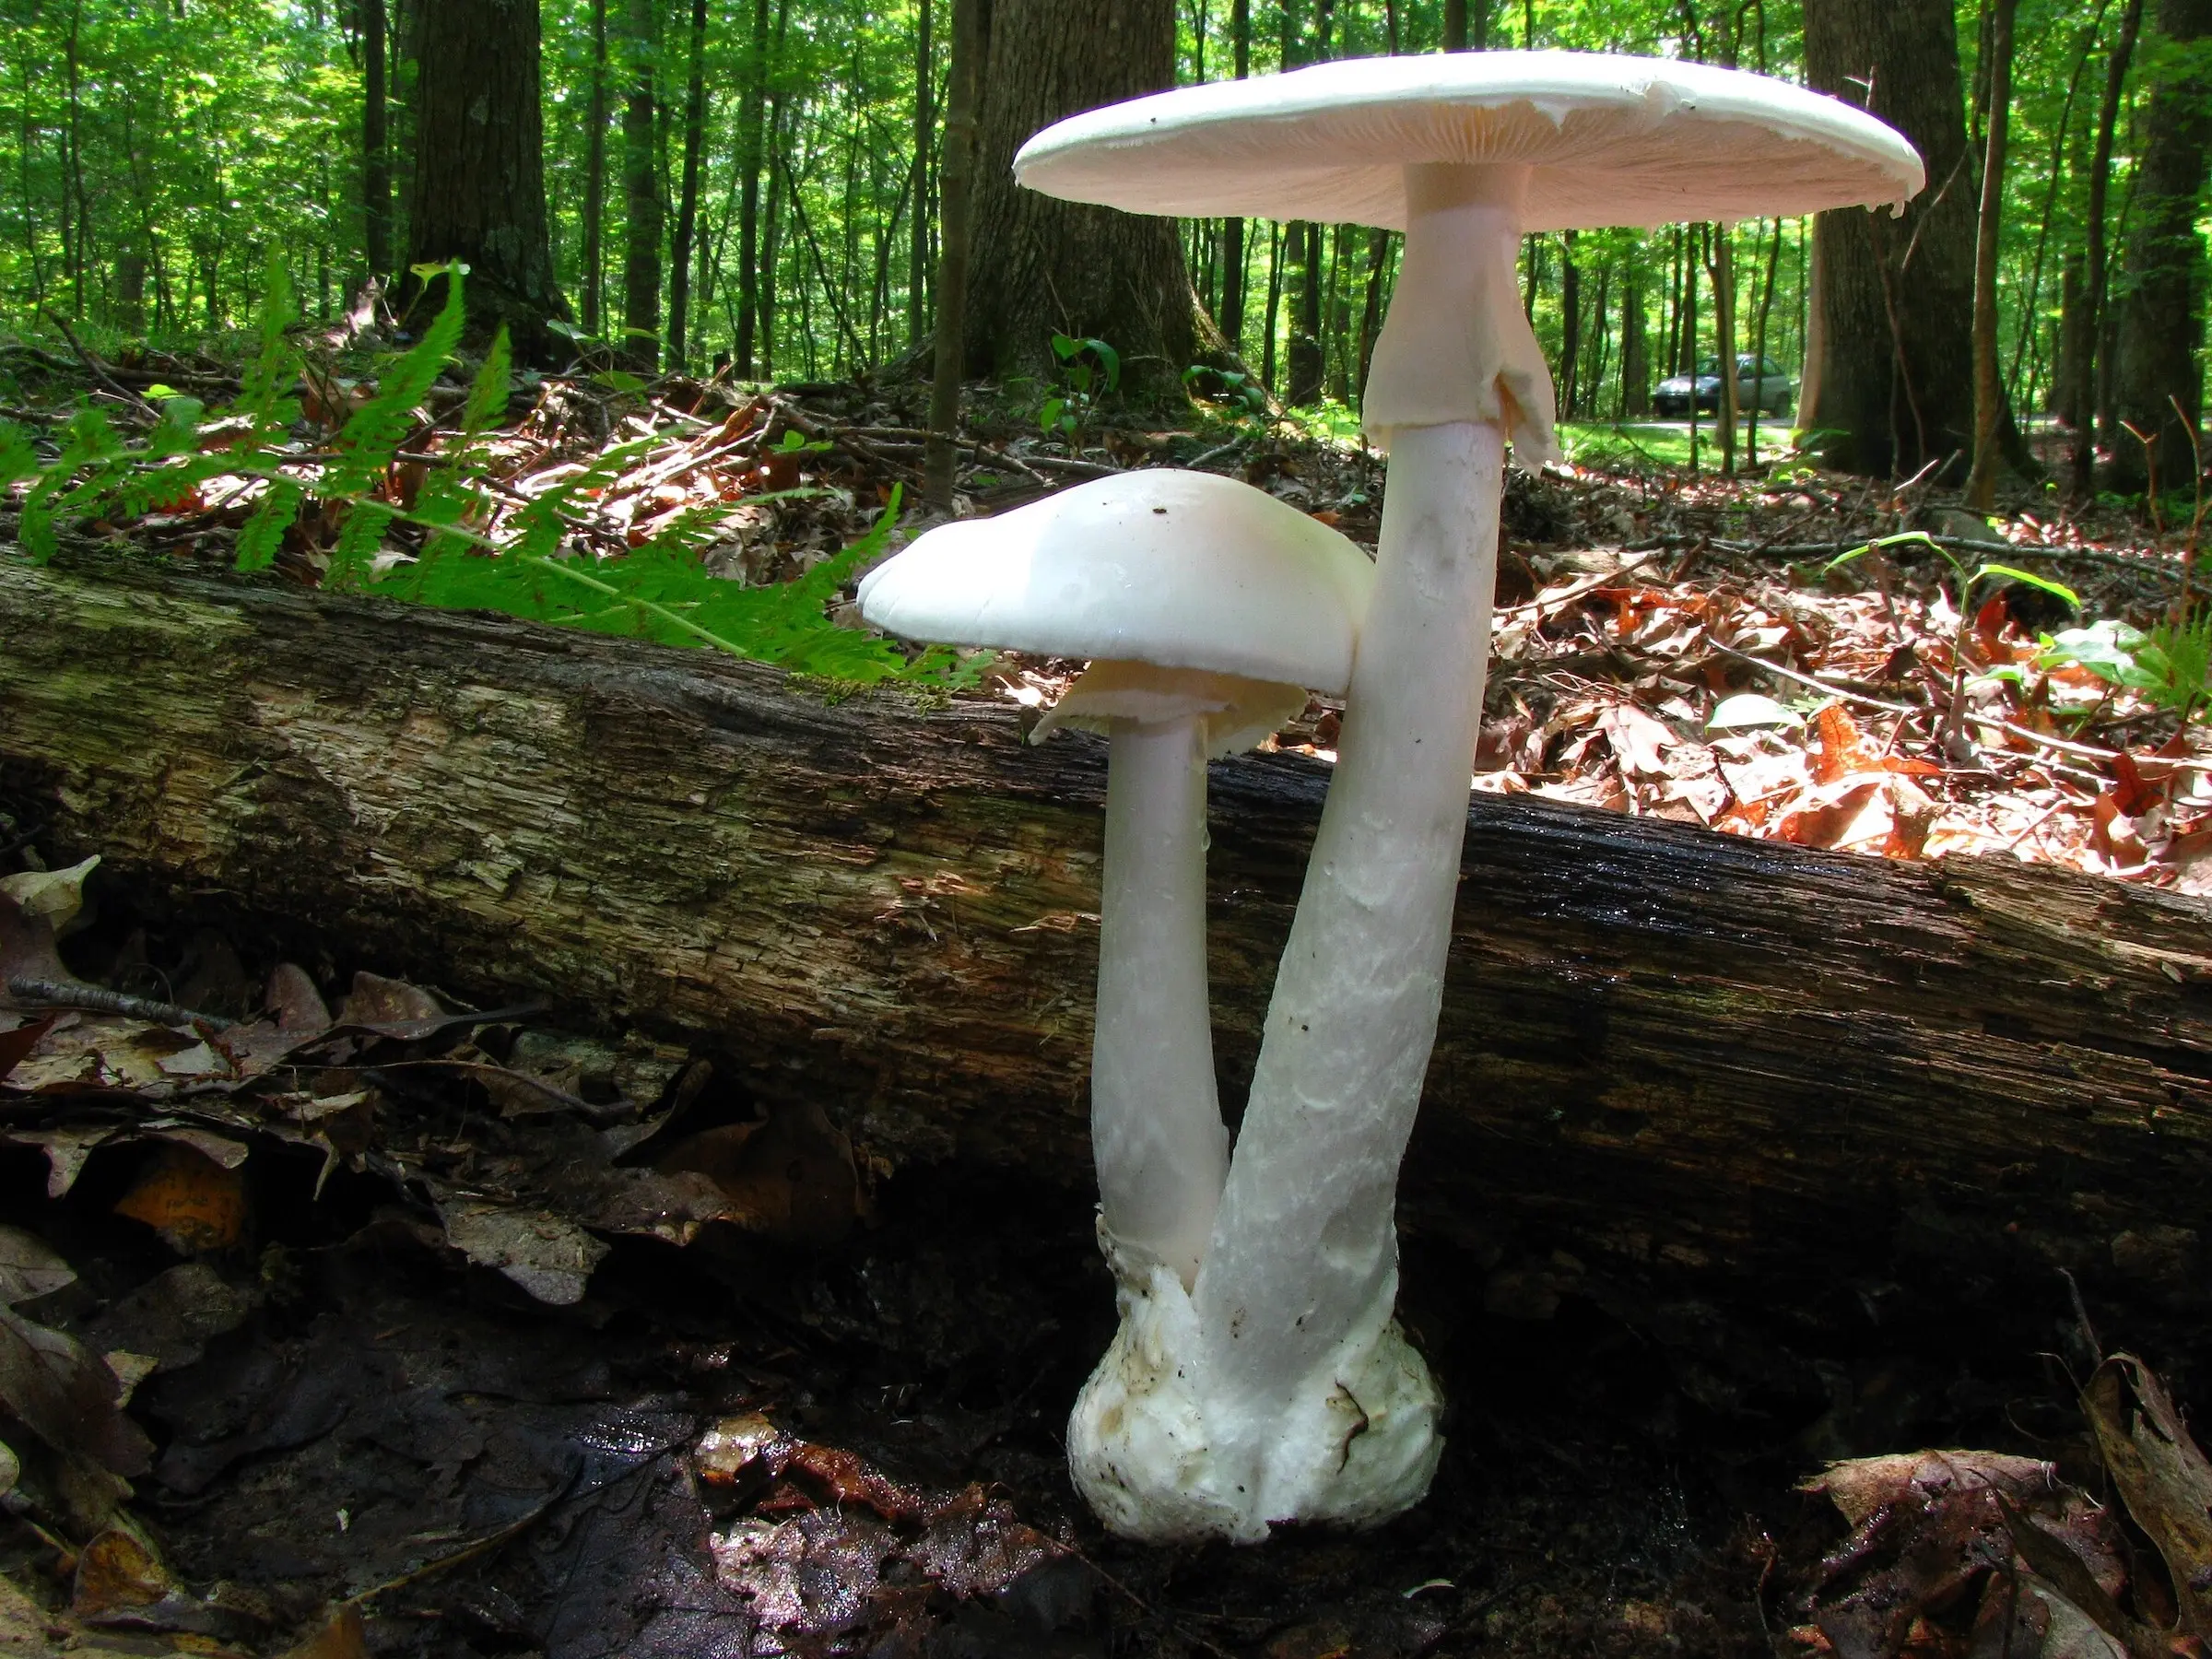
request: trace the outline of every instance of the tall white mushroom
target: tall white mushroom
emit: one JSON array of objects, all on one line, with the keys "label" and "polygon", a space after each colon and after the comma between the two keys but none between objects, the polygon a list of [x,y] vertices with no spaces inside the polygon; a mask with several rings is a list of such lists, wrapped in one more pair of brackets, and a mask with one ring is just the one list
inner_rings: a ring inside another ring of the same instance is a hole
[{"label": "tall white mushroom", "polygon": [[1797,214],[1845,206],[1899,205],[1924,182],[1919,157],[1900,136],[1863,112],[1780,81],[1689,63],[1590,54],[1500,52],[1335,63],[1269,78],[1194,87],[1090,112],[1041,132],[1016,158],[1018,181],[1051,194],[1146,213],[1365,222],[1406,230],[1404,263],[1366,392],[1364,425],[1391,458],[1376,589],[1357,655],[1335,773],[1267,1019],[1263,1053],[1182,1342],[1200,1359],[1173,1380],[1199,1395],[1161,1412],[1204,1418],[1205,1458],[1131,1457],[1111,1524],[1135,1535],[1262,1537],[1276,1520],[1374,1521],[1418,1500],[1435,1465],[1418,1404],[1428,1386],[1392,1324],[1397,1273],[1393,1194],[1434,1040],[1485,673],[1505,444],[1526,467],[1554,454],[1552,382],[1515,288],[1515,253],[1525,231]]},{"label": "tall white mushroom", "polygon": [[1160,1278],[1181,1298],[1195,1279],[1222,1187],[1228,1155],[1212,1058],[1205,937],[1206,760],[1254,746],[1305,706],[1308,688],[1340,692],[1350,673],[1357,628],[1373,582],[1372,561],[1341,535],[1260,490],[1215,475],[1147,470],[1082,485],[1001,516],[939,526],[870,573],[858,591],[863,617],[907,639],[1014,649],[1091,662],[1033,734],[1068,724],[1105,731],[1111,741],[1091,1100],[1094,1151],[1101,1192],[1100,1235],[1129,1307]]}]

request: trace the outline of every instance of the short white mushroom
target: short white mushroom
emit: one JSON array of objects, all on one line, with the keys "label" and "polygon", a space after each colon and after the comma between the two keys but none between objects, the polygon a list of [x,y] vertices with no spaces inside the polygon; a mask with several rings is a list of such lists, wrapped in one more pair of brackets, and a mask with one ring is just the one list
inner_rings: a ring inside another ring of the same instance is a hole
[{"label": "short white mushroom", "polygon": [[1159,1268],[1182,1293],[1194,1281],[1220,1193],[1228,1155],[1213,1067],[1205,943],[1206,760],[1255,746],[1306,705],[1307,688],[1340,691],[1350,673],[1356,629],[1374,578],[1371,560],[1341,535],[1260,490],[1215,475],[1148,469],[1083,485],[994,519],[960,521],[930,531],[868,575],[858,593],[865,619],[901,637],[1091,660],[1033,735],[1067,724],[1104,731],[1111,740],[1092,1085],[1093,1145],[1100,1188],[1100,1236],[1125,1294],[1143,1296]]},{"label": "short white mushroom", "polygon": [[1055,195],[1147,213],[1365,222],[1406,230],[1404,263],[1365,393],[1364,425],[1391,458],[1375,594],[1360,639],[1334,780],[1271,1007],[1250,1100],[1181,1344],[1201,1351],[1206,1504],[1192,1503],[1193,1464],[1124,1470],[1141,1488],[1109,1522],[1137,1535],[1262,1537],[1277,1519],[1371,1523],[1418,1500],[1435,1465],[1420,1401],[1433,1398],[1393,1324],[1397,1272],[1393,1196],[1434,1040],[1484,683],[1505,444],[1526,467],[1554,454],[1552,386],[1513,280],[1519,239],[1529,230],[1735,218],[1900,203],[1924,184],[1920,158],[1900,135],[1862,112],[1788,84],[1735,71],[1672,61],[1559,53],[1485,53],[1335,63],[1266,78],[1188,88],[1079,114],[1032,137],[1015,160],[1021,183]]}]

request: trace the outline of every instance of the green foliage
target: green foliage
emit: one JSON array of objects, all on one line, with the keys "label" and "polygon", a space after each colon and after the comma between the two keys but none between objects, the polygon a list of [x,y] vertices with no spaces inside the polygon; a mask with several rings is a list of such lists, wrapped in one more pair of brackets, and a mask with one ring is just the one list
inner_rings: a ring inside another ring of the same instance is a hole
[{"label": "green foliage", "polygon": [[1062,390],[1047,398],[1038,413],[1041,430],[1062,433],[1080,448],[1083,433],[1102,398],[1119,389],[1120,359],[1117,350],[1103,340],[1055,333],[1051,342],[1063,383]]},{"label": "green foliage", "polygon": [[2212,709],[2212,611],[2183,622],[2166,621],[2147,632],[2117,619],[2104,619],[2084,628],[2044,636],[2037,665],[2045,669],[2077,666],[2112,686],[2135,690],[2155,706],[2178,715],[2183,722],[2206,717]]},{"label": "green foliage", "polygon": [[[407,507],[393,498],[387,481],[400,445],[424,423],[423,403],[460,341],[463,324],[463,267],[438,267],[451,277],[443,308],[417,346],[382,366],[375,395],[351,415],[317,476],[289,441],[300,406],[289,393],[302,364],[288,333],[295,302],[280,266],[272,265],[264,293],[259,351],[234,410],[251,418],[253,430],[229,446],[201,453],[202,406],[191,397],[170,396],[158,421],[135,442],[124,441],[98,408],[84,408],[67,424],[59,456],[42,467],[27,435],[0,424],[0,486],[30,477],[18,537],[36,561],[53,556],[58,520],[70,515],[135,516],[173,502],[219,475],[261,480],[261,495],[237,537],[236,568],[248,572],[270,567],[310,494],[341,518],[324,583],[441,607],[498,610],[524,618],[672,644],[717,648],[831,682],[965,684],[982,665],[938,647],[912,661],[894,644],[831,621],[826,609],[858,568],[882,552],[898,513],[897,493],[866,535],[790,582],[758,588],[712,577],[698,556],[723,516],[714,506],[684,514],[646,545],[608,559],[563,547],[578,515],[651,447],[649,439],[616,446],[512,512],[497,537],[486,533],[495,502],[484,487],[485,441],[506,411],[512,360],[503,330],[477,371],[439,458]],[[386,538],[402,526],[427,533],[418,554],[394,553]],[[782,448],[795,454],[829,448],[788,432]]]}]

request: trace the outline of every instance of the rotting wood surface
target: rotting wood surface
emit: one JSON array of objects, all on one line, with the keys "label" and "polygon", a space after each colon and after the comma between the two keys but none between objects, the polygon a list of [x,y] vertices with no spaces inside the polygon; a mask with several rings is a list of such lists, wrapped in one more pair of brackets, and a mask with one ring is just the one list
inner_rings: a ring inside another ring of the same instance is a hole
[{"label": "rotting wood surface", "polygon": [[[644,1027],[725,1046],[765,1102],[818,1100],[885,1165],[958,1159],[1016,1167],[1072,1192],[1088,1183],[1084,1110],[1104,748],[1079,735],[1026,747],[1015,710],[872,694],[828,702],[756,665],[520,623],[236,583],[77,557],[67,570],[0,556],[0,783],[65,856],[97,851],[138,901],[258,923],[488,1002],[543,993],[571,1023]],[[1865,1320],[1900,1285],[1971,1299],[2025,1285],[2046,1330],[2070,1268],[2095,1306],[2197,1324],[2208,1300],[2199,1237],[2212,1148],[2212,906],[2005,860],[1910,864],[1850,858],[1562,806],[1475,796],[1440,1043],[1405,1186],[1408,1228],[1477,1250],[1492,1311],[1543,1311],[1563,1290],[1706,1296],[1794,1286],[1802,1319]],[[1288,755],[1214,765],[1210,947],[1225,1098],[1240,1100],[1327,771]]]}]

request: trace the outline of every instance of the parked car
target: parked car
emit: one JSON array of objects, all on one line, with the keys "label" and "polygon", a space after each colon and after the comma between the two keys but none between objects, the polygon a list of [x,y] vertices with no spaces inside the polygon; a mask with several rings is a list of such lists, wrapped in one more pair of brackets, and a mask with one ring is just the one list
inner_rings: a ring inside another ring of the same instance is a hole
[{"label": "parked car", "polygon": [[[1738,412],[1786,416],[1793,412],[1795,387],[1787,373],[1770,359],[1757,359],[1754,354],[1743,354],[1736,359]],[[1654,413],[1666,418],[1688,418],[1693,384],[1689,376],[1673,376],[1660,382],[1653,393]],[[1698,362],[1695,382],[1696,408],[1701,412],[1718,413],[1721,388],[1719,358],[1708,357]]]}]

